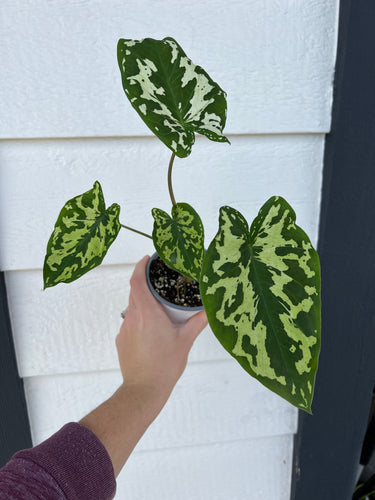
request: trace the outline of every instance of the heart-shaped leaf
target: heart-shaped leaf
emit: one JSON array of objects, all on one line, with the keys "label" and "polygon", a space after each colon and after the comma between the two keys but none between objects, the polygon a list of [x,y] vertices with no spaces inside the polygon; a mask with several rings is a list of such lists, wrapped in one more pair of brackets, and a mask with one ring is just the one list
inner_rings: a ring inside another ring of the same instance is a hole
[{"label": "heart-shaped leaf", "polygon": [[97,180],[92,189],[68,201],[61,210],[55,225],[54,230],[48,242],[43,271],[44,287],[51,287],[61,282],[69,283],[77,279],[87,272],[100,264],[121,228],[119,220],[120,206],[114,203],[106,210],[102,189]]},{"label": "heart-shaped leaf", "polygon": [[200,283],[201,296],[212,330],[224,347],[241,365],[245,370],[267,387],[298,407],[310,412],[320,347],[320,268],[318,256],[306,234],[295,222],[296,218],[293,210],[285,200],[279,197],[272,197],[261,209],[249,230],[245,218],[237,211],[227,206],[220,208],[219,231],[209,247],[204,258]]},{"label": "heart-shaped leaf", "polygon": [[202,222],[197,212],[188,203],[177,203],[172,208],[172,218],[163,210],[155,208],[151,211],[154,218],[153,239],[154,245],[157,252],[162,259],[169,267],[186,276],[194,280],[199,281],[204,251],[204,230]]},{"label": "heart-shaped leaf", "polygon": [[222,134],[226,119],[226,93],[209,76],[201,67],[193,64],[176,41],[171,37],[158,40],[148,38],[141,40],[120,39],[118,43],[118,61],[122,77],[122,82],[125,93],[140,116],[155,135],[180,157],[185,157],[189,155],[195,139],[194,132],[202,134],[214,141],[229,142]]}]

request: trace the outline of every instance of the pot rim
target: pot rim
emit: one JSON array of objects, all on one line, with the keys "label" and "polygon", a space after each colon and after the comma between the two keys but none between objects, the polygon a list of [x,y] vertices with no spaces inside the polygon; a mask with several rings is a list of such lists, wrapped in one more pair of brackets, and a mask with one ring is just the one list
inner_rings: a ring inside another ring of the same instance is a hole
[{"label": "pot rim", "polygon": [[167,306],[177,310],[189,312],[187,311],[194,311],[198,312],[199,311],[204,310],[204,306],[184,306],[178,305],[168,301],[159,295],[154,288],[151,283],[149,276],[149,271],[151,263],[154,260],[159,256],[156,251],[150,258],[147,264],[146,269],[146,278],[148,287],[152,294],[158,301]]}]

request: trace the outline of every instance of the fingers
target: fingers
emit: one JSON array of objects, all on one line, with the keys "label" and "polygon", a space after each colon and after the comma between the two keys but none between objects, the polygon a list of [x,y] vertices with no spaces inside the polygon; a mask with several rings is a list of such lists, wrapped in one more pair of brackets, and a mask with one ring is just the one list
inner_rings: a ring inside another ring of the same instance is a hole
[{"label": "fingers", "polygon": [[131,300],[135,302],[142,301],[150,304],[154,302],[153,296],[149,290],[146,279],[146,267],[148,262],[150,258],[149,256],[145,256],[138,262],[134,269],[133,274],[130,280],[131,290]]},{"label": "fingers", "polygon": [[[143,311],[144,314],[149,313],[155,317],[160,322],[167,319],[170,324],[169,318],[162,306],[153,296],[148,287],[146,279],[146,268],[150,257],[146,256],[139,261],[135,267],[133,274],[130,281],[131,289],[129,300],[129,306],[136,310]],[[202,330],[207,326],[208,322],[205,311],[201,311],[188,320],[187,322],[178,328],[181,335],[186,341],[189,349]]]},{"label": "fingers", "polygon": [[181,328],[181,335],[186,338],[186,341],[192,346],[195,340],[204,328],[207,326],[208,322],[206,314],[204,310],[191,317]]},{"label": "fingers", "polygon": [[136,304],[132,293],[130,291],[129,300],[129,307],[136,308]]},{"label": "fingers", "polygon": [[160,322],[162,315],[164,319],[169,319],[162,306],[154,297],[149,289],[146,278],[146,268],[150,257],[146,256],[137,263],[130,281],[131,289],[129,299],[129,305],[133,305],[133,310],[136,310],[149,317],[158,317]]},{"label": "fingers", "polygon": [[[140,277],[145,276],[147,263],[150,256],[144,256],[137,264],[133,272],[132,276],[130,280],[131,288],[128,300],[128,306],[125,310],[121,315],[124,319],[124,322],[129,311],[132,313],[137,310],[137,301],[134,296],[134,288],[139,288],[145,280]],[[136,295],[140,296],[140,293],[136,293]]]},{"label": "fingers", "polygon": [[138,277],[142,275],[143,276],[145,275],[147,263],[150,258],[150,256],[146,255],[137,263],[134,269],[131,279]]}]

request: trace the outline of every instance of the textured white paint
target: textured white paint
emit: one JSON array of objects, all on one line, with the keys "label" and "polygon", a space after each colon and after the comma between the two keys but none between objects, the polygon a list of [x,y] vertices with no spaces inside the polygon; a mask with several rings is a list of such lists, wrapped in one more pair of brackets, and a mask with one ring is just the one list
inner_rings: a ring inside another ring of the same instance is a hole
[{"label": "textured white paint", "polygon": [[138,0],[82,1],[47,2],[43,0],[1,0],[0,57],[3,77],[0,82],[0,99],[2,106],[0,117],[0,138],[145,135],[150,133],[142,121],[131,108],[123,93],[116,57],[116,46],[118,38],[175,37],[195,63],[203,66],[228,94],[228,119],[226,133],[315,132],[328,132],[330,125],[330,112],[336,44],[338,0],[233,0],[228,4],[218,0],[183,2],[176,0],[160,1],[144,0],[140,6]]},{"label": "textured white paint", "polygon": [[[118,492],[115,499],[124,500],[128,498],[147,499],[229,499],[256,498],[285,500],[289,498],[293,441],[297,425],[297,410],[252,379],[233,361],[189,364],[163,411],[143,437],[118,479]],[[68,421],[77,420],[93,408],[116,389],[121,379],[119,371],[70,375],[26,378],[25,383],[33,440],[35,444],[43,440]]]},{"label": "textured white paint", "polygon": [[[272,393],[245,372],[233,359],[226,361],[220,361],[208,363],[189,363],[166,406],[137,446],[137,451],[149,451],[159,449],[206,444],[295,433],[297,429],[297,410],[287,402]],[[68,421],[77,421],[112,394],[121,383],[120,370],[114,371],[25,378],[25,382],[32,435],[34,444],[39,443],[57,430]]]},{"label": "textured white paint", "polygon": [[[317,243],[324,136],[330,129],[333,72],[336,52],[338,0],[246,0],[193,2],[165,1],[109,0],[69,0],[62,2],[3,0],[0,4],[0,58],[4,77],[0,81],[0,138],[13,139],[0,141],[0,268],[7,271],[6,276],[19,371],[24,380],[34,442],[39,442],[68,421],[78,419],[115,390],[120,381],[114,342],[120,323],[120,311],[126,306],[133,263],[153,249],[148,239],[123,231],[100,267],[69,286],[61,285],[42,293],[41,271],[46,244],[59,211],[66,200],[89,189],[97,178],[102,184],[107,203],[117,202],[122,206],[121,221],[150,233],[152,229],[151,207],[170,210],[166,179],[169,151],[155,138],[138,136],[151,134],[131,107],[122,90],[115,49],[118,38],[175,37],[195,63],[202,65],[228,94],[228,119],[225,131],[233,145],[216,144],[199,137],[189,159],[175,161],[174,184],[177,201],[191,202],[203,218],[208,243],[217,231],[218,208],[226,203],[241,211],[251,221],[262,204],[274,193],[285,197],[297,211],[297,221]],[[291,468],[297,411],[247,375],[206,329],[195,343],[188,366],[169,403],[142,440],[120,476],[117,499],[158,500],[289,500]]]},{"label": "textured white paint", "polygon": [[[47,242],[59,212],[67,200],[91,188],[95,180],[101,181],[107,205],[117,201],[121,207],[121,223],[152,233],[151,209],[156,206],[169,212],[171,208],[167,186],[167,171],[170,154],[166,147],[156,138],[123,139],[11,141],[0,141],[0,269],[7,270],[42,268]],[[214,143],[204,138],[198,139],[191,155],[188,159],[176,159],[173,174],[176,200],[191,203],[201,216],[205,227],[206,247],[217,232],[219,206],[230,205],[240,210],[250,223],[264,202],[272,195],[280,195],[286,198],[296,210],[298,222],[316,243],[317,238],[324,139],[324,135],[280,135],[231,137],[232,145]],[[134,263],[145,253],[153,252],[151,240],[127,231],[122,231],[104,259],[104,264]]]},{"label": "textured white paint", "polygon": [[289,500],[292,468],[293,442],[293,435],[235,441],[228,443],[219,443],[212,445],[163,450],[150,453],[133,453],[118,479],[118,493],[115,500],[126,500],[130,499],[145,500]]},{"label": "textured white paint", "polygon": [[[40,375],[114,369],[119,367],[114,342],[122,321],[120,313],[128,305],[129,281],[134,266],[101,266],[69,285],[62,284],[42,292],[42,271],[22,271],[6,273],[6,280],[11,320],[20,376],[29,377]],[[192,361],[201,361],[230,358],[226,352],[216,340],[208,327],[194,345],[191,355]]]}]

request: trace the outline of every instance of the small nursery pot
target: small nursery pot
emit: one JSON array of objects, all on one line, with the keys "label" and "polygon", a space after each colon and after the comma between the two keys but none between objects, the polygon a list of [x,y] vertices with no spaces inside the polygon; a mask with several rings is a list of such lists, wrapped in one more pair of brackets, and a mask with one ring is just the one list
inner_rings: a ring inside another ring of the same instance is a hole
[{"label": "small nursery pot", "polygon": [[152,285],[150,280],[149,273],[150,268],[152,261],[156,259],[158,255],[156,251],[151,257],[148,262],[146,269],[146,277],[148,286],[151,292],[156,299],[161,303],[167,314],[173,323],[179,324],[184,323],[191,317],[198,312],[204,309],[203,305],[194,307],[183,306],[174,304],[166,300],[158,294]]}]

